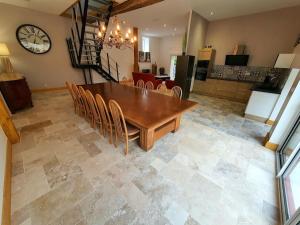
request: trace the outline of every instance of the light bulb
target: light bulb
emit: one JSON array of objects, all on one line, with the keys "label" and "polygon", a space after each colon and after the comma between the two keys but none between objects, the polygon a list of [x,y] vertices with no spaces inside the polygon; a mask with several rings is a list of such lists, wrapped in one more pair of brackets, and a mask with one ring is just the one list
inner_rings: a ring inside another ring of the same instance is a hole
[{"label": "light bulb", "polygon": [[115,34],[116,35],[118,35],[118,31],[116,29]]},{"label": "light bulb", "polygon": [[129,34],[127,32],[126,35],[125,35],[127,39],[129,38]]},{"label": "light bulb", "polygon": [[134,43],[134,39],[132,37],[131,39],[131,43]]},{"label": "light bulb", "polygon": [[135,40],[133,41],[137,41],[137,37],[135,35],[133,39]]},{"label": "light bulb", "polygon": [[102,37],[102,34],[99,30],[98,35],[98,37]]},{"label": "light bulb", "polygon": [[102,26],[102,31],[105,31],[106,29],[106,28],[103,24]]},{"label": "light bulb", "polygon": [[120,30],[120,26],[121,25],[117,24],[117,30]]},{"label": "light bulb", "polygon": [[131,33],[131,29],[129,27],[128,32],[130,35]]}]

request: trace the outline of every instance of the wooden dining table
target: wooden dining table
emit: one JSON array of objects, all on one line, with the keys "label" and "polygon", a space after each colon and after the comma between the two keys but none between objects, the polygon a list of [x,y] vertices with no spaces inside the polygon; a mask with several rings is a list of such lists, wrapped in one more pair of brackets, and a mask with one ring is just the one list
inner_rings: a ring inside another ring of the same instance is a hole
[{"label": "wooden dining table", "polygon": [[97,84],[85,85],[82,87],[91,91],[95,95],[100,94],[108,106],[108,101],[112,99],[117,101],[122,109],[126,121],[140,129],[140,147],[147,151],[151,149],[156,141],[165,135],[170,132],[175,132],[179,129],[181,117],[183,113],[196,107],[198,103],[187,100],[183,100],[173,97],[164,95],[136,87],[132,87],[111,82]]}]

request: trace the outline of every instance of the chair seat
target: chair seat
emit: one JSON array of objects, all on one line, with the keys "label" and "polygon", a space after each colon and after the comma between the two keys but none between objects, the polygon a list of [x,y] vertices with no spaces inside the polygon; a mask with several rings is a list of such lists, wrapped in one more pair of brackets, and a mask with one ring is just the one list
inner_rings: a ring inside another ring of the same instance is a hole
[{"label": "chair seat", "polygon": [[137,134],[141,131],[139,129],[130,124],[126,123],[128,134],[128,136],[132,136]]}]

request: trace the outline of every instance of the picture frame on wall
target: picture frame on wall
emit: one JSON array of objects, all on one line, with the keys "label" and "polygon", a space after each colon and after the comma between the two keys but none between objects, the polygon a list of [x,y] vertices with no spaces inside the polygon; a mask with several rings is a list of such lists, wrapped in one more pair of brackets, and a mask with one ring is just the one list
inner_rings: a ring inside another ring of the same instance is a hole
[{"label": "picture frame on wall", "polygon": [[151,63],[151,54],[152,53],[148,52],[139,51],[139,62],[144,62]]},{"label": "picture frame on wall", "polygon": [[145,55],[143,51],[139,51],[139,62],[145,62]]},{"label": "picture frame on wall", "polygon": [[145,62],[149,62],[150,64],[151,60],[151,56],[150,52],[145,52]]}]

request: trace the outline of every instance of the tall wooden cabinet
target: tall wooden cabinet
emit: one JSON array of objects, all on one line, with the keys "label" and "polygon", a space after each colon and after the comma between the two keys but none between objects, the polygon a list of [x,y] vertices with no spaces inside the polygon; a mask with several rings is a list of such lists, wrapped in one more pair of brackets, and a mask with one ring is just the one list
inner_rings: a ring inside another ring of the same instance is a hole
[{"label": "tall wooden cabinet", "polygon": [[198,80],[206,80],[207,77],[210,73],[212,68],[215,56],[215,50],[211,48],[205,48],[200,50],[199,49],[198,58],[197,67],[195,79]]}]

